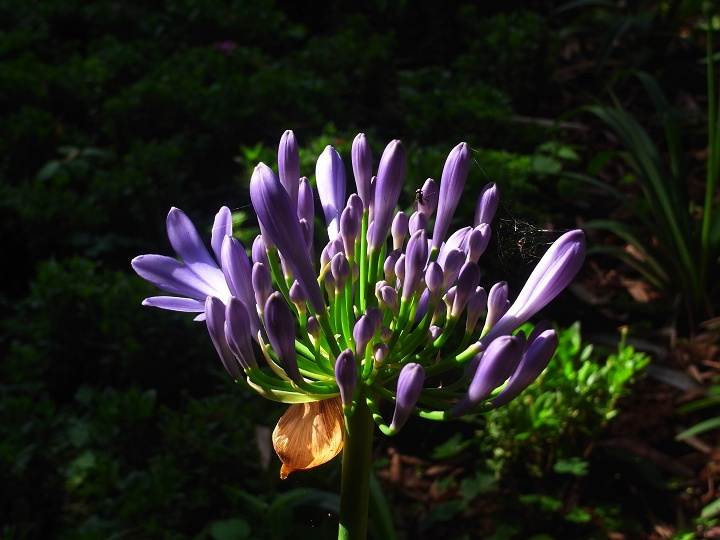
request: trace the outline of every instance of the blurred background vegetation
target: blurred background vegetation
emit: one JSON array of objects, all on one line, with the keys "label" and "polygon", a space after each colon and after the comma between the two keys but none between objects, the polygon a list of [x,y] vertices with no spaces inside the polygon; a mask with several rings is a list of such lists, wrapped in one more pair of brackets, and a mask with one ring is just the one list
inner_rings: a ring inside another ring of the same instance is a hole
[{"label": "blurred background vegetation", "polygon": [[250,395],[227,379],[203,326],[182,315],[139,306],[154,291],[130,270],[130,258],[143,253],[171,253],[163,222],[170,206],[180,207],[207,232],[217,208],[227,204],[243,224],[239,236],[247,241],[257,231],[247,191],[251,170],[260,159],[274,166],[276,145],[285,128],[294,130],[302,145],[303,174],[313,174],[315,157],[330,143],[349,161],[349,145],[356,132],[365,131],[378,158],[386,142],[399,137],[409,147],[405,203],[428,176],[438,179],[447,152],[462,139],[472,146],[475,161],[456,223],[469,221],[481,185],[495,180],[503,197],[492,246],[483,261],[484,286],[506,278],[515,292],[558,231],[586,225],[592,254],[575,285],[543,313],[561,329],[561,347],[545,375],[512,406],[477,420],[447,424],[412,423],[396,439],[377,438],[376,473],[401,538],[717,538],[720,512],[720,360],[717,347],[719,276],[717,49],[719,22],[713,3],[694,0],[619,2],[596,0],[507,2],[372,0],[323,5],[285,0],[45,1],[0,0],[0,234],[5,278],[0,293],[0,539],[190,538],[331,538],[335,536],[339,462],[280,481],[268,433],[285,408]]}]

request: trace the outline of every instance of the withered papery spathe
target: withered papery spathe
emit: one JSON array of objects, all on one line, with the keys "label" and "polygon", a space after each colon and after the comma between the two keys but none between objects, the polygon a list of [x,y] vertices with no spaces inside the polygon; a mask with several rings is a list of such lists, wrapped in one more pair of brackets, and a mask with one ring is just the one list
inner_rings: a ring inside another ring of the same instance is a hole
[{"label": "withered papery spathe", "polygon": [[291,405],[278,422],[272,434],[273,446],[282,463],[280,477],[285,480],[292,471],[309,469],[325,463],[337,455],[343,446],[344,419],[340,397],[320,401]]}]

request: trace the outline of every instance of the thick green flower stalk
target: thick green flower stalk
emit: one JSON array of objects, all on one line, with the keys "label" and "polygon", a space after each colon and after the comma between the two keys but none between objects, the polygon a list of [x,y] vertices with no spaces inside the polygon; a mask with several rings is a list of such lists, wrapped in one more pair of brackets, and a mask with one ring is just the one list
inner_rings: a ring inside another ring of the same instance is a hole
[{"label": "thick green flower stalk", "polygon": [[[282,136],[278,156],[279,176],[262,162],[254,169],[249,190],[262,232],[252,245],[252,259],[232,235],[230,210],[222,208],[216,217],[211,240],[214,259],[204,246],[194,226],[179,209],[171,209],[167,222],[170,241],[179,259],[148,254],[133,259],[133,268],[144,278],[176,296],[147,298],[145,305],[200,313],[226,370],[239,383],[269,399],[293,404],[274,430],[273,441],[283,464],[281,475],[322,464],[344,448],[340,537],[365,538],[370,454],[374,422],[385,435],[397,434],[412,414],[431,420],[450,420],[464,415],[481,413],[508,403],[527,387],[548,364],[557,346],[557,334],[546,324],[528,336],[515,331],[568,285],[585,259],[584,235],[579,229],[562,235],[542,258],[512,305],[506,283],[480,285],[479,261],[492,235],[490,225],[499,201],[498,187],[491,183],[478,193],[474,223],[447,235],[460,197],[472,195],[465,187],[470,161],[468,145],[462,142],[449,153],[439,185],[428,179],[417,192],[415,210],[409,215],[397,209],[407,160],[402,142],[393,140],[382,153],[375,178],[370,147],[362,133],[355,138],[351,157],[357,192],[346,199],[346,174],[341,156],[329,145],[316,162],[316,184],[327,227],[328,240],[317,262],[313,259],[314,243],[313,191],[306,178],[301,178],[298,145],[290,130]],[[395,409],[389,420],[380,412],[383,401]]]}]

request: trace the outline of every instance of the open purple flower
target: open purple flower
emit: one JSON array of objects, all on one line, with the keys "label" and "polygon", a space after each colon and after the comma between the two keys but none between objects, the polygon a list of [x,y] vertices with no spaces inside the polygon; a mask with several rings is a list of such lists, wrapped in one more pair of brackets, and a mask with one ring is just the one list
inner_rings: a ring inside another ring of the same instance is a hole
[{"label": "open purple flower", "polygon": [[[141,255],[132,260],[131,265],[140,276],[162,290],[179,296],[158,296],[146,298],[142,304],[175,311],[196,312],[201,313],[205,311],[206,297],[213,296],[226,303],[231,294],[224,274],[203,243],[195,227],[185,213],[176,208],[171,208],[167,218],[167,229],[170,242],[180,260],[171,257],[159,255]],[[232,233],[229,208],[223,207],[216,217],[211,243],[217,260],[220,260],[220,247],[225,236]],[[197,318],[202,321],[204,314]]]}]

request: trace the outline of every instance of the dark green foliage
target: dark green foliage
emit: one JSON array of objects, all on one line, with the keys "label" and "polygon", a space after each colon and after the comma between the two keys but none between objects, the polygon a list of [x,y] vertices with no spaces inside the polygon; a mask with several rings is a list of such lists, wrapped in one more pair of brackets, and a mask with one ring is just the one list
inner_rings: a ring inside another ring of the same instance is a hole
[{"label": "dark green foliage", "polygon": [[474,430],[471,436],[459,431],[434,449],[432,458],[448,463],[467,464],[470,475],[460,481],[451,478],[437,489],[455,493],[457,497],[432,509],[422,526],[431,531],[440,522],[458,519],[477,520],[502,497],[494,520],[485,532],[494,534],[493,538],[518,537],[529,537],[533,534],[559,534],[571,537],[592,537],[592,531],[624,529],[628,533],[636,532],[639,524],[629,510],[622,517],[622,524],[614,523],[606,516],[598,477],[604,473],[594,470],[593,446],[609,423],[619,412],[616,405],[619,399],[630,392],[631,385],[640,375],[651,358],[627,345],[622,337],[616,351],[602,354],[582,342],[579,323],[559,332],[559,347],[549,366],[537,380],[515,400],[506,406],[469,421]]}]

